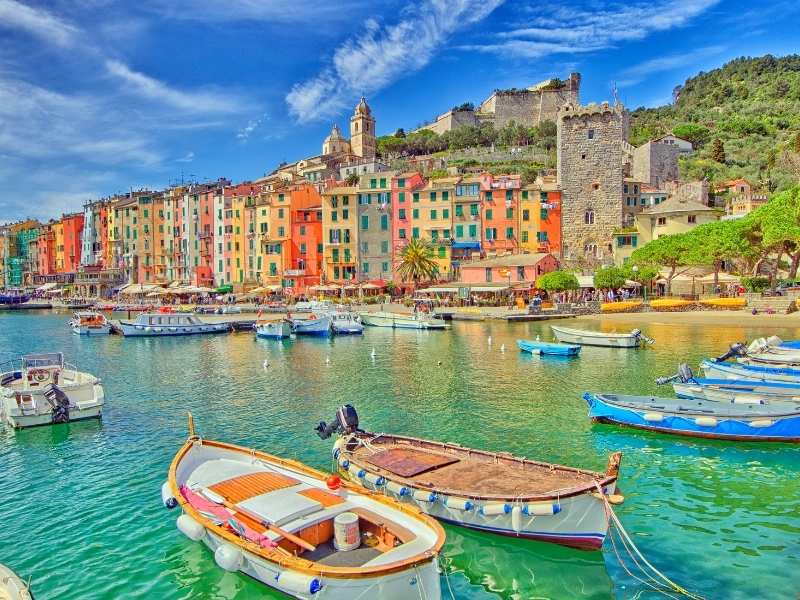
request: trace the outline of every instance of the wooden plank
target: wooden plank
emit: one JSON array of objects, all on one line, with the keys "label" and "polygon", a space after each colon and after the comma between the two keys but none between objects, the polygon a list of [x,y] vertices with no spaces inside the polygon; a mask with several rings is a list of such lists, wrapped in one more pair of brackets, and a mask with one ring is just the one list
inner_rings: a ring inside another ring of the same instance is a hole
[{"label": "wooden plank", "polygon": [[298,494],[318,502],[325,508],[328,508],[343,503],[344,499],[337,495],[331,493],[319,488],[311,488],[298,492]]},{"label": "wooden plank", "polygon": [[408,478],[449,465],[459,462],[459,458],[451,456],[422,451],[412,448],[392,448],[364,457],[365,461],[401,477]]},{"label": "wooden plank", "polygon": [[239,503],[259,495],[300,484],[298,480],[282,474],[269,472],[258,472],[232,478],[218,483],[208,488],[223,496],[235,505]]}]

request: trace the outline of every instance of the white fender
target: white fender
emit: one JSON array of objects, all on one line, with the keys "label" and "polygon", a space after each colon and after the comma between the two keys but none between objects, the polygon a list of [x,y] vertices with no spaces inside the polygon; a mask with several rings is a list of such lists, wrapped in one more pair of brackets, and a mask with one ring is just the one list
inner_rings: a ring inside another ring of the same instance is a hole
[{"label": "white fender", "polygon": [[176,526],[185,536],[193,541],[199,541],[205,536],[205,527],[187,514],[183,514],[177,518]]},{"label": "white fender", "polygon": [[718,422],[716,418],[710,417],[699,417],[695,419],[695,423],[699,426],[712,427],[716,426]]},{"label": "white fender", "polygon": [[436,498],[436,494],[430,491],[424,490],[413,490],[413,498],[418,501],[425,502],[433,502]]},{"label": "white fender", "polygon": [[161,494],[162,502],[166,508],[171,509],[176,507],[178,503],[175,497],[173,496],[170,488],[168,482],[164,482],[161,489]]},{"label": "white fender", "polygon": [[216,550],[214,554],[215,562],[223,569],[227,571],[237,571],[241,568],[243,561],[243,556],[241,551],[237,547],[223,542]]},{"label": "white fender", "polygon": [[287,592],[294,594],[314,594],[322,589],[322,581],[317,577],[287,570],[279,573],[275,578],[278,587]]},{"label": "white fender", "polygon": [[447,497],[443,502],[446,507],[451,509],[465,511],[470,511],[473,507],[473,503],[469,499],[457,497]]},{"label": "white fender", "polygon": [[522,508],[518,505],[514,505],[511,511],[511,521],[512,529],[516,532],[520,532],[522,529]]},{"label": "white fender", "polygon": [[659,422],[663,421],[664,417],[663,413],[651,412],[646,412],[643,416],[644,420],[651,422]]},{"label": "white fender", "polygon": [[497,503],[493,504],[487,504],[480,507],[479,512],[481,515],[488,516],[493,516],[503,514],[507,514],[511,512],[511,505],[503,503]]},{"label": "white fender", "polygon": [[550,503],[535,503],[526,505],[523,509],[523,514],[530,516],[547,516],[559,513],[561,510],[561,505]]},{"label": "white fender", "polygon": [[358,478],[362,478],[366,476],[366,471],[357,465],[350,463],[347,469],[349,474],[350,474],[354,477]]},{"label": "white fender", "polygon": [[341,452],[341,449],[345,446],[345,442],[344,438],[338,438],[333,445],[332,452],[334,459],[338,458]]},{"label": "white fender", "polygon": [[749,424],[751,427],[760,428],[764,428],[772,426],[775,422],[773,420],[765,419],[750,421]]},{"label": "white fender", "polygon": [[340,455],[338,461],[339,466],[346,471],[348,471],[349,470],[350,462],[349,460]]},{"label": "white fender", "polygon": [[364,476],[364,479],[375,486],[378,487],[385,485],[386,481],[384,477],[367,472]]},{"label": "white fender", "polygon": [[387,490],[401,497],[403,497],[411,494],[411,490],[407,487],[392,481],[388,481],[386,485]]}]

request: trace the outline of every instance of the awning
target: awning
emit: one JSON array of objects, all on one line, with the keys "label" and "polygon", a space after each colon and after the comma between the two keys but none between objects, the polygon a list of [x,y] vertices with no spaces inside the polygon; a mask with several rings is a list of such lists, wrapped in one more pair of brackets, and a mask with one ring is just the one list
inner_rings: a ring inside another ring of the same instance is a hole
[{"label": "awning", "polygon": [[593,276],[580,275],[576,275],[577,280],[580,288],[594,288],[594,283]]},{"label": "awning", "polygon": [[42,292],[50,290],[51,290],[59,285],[57,283],[51,282],[52,283],[47,283],[37,288],[36,287],[36,291]]},{"label": "awning", "polygon": [[432,287],[424,289],[417,290],[418,293],[443,293],[452,294],[458,292],[458,288],[444,287]]},{"label": "awning", "polygon": [[509,289],[509,285],[505,285],[501,286],[476,286],[470,287],[470,292],[498,292],[505,291]]},{"label": "awning", "polygon": [[452,242],[452,248],[457,249],[470,249],[479,250],[481,245],[480,246],[480,242],[467,241],[467,242]]},{"label": "awning", "polygon": [[311,286],[309,289],[313,291],[324,291],[322,292],[331,291],[338,291],[342,288],[336,285],[318,285],[314,286]]},{"label": "awning", "polygon": [[231,285],[225,285],[218,287],[215,291],[216,293],[223,294],[228,294],[233,292],[233,286]]}]

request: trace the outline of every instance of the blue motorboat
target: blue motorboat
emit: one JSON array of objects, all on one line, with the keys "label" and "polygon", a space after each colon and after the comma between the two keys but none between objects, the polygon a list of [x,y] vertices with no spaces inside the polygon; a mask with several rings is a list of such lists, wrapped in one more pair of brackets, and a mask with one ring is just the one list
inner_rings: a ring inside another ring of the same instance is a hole
[{"label": "blue motorboat", "polygon": [[792,402],[772,401],[762,404],[740,404],[691,399],[587,393],[583,395],[590,408],[589,416],[594,421],[678,435],[740,441],[800,442],[800,405]]},{"label": "blue motorboat", "polygon": [[291,319],[291,327],[292,333],[299,335],[329,336],[331,332],[332,315],[330,313],[326,314],[311,313],[306,319]]},{"label": "blue motorboat", "polygon": [[707,378],[713,378],[735,380],[753,380],[769,382],[777,382],[800,383],[800,368],[787,368],[736,363],[730,363],[711,360],[704,360],[699,364]]},{"label": "blue motorboat", "polygon": [[10,290],[5,293],[0,293],[0,305],[15,305],[22,304],[29,301],[31,298],[31,296],[22,292],[18,290]]},{"label": "blue motorboat", "polygon": [[764,403],[772,400],[800,402],[800,384],[796,383],[749,380],[737,380],[697,378],[685,382],[679,381],[672,382],[676,396],[683,398],[692,398],[712,401],[738,403]]},{"label": "blue motorboat", "polygon": [[517,344],[520,350],[534,354],[561,356],[578,356],[582,346],[572,344],[548,342],[544,342],[537,340],[517,340]]}]

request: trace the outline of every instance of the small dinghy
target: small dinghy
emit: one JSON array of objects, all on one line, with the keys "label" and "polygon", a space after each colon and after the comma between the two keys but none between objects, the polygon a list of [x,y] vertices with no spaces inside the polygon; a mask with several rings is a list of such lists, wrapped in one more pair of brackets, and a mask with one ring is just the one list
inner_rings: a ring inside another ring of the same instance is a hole
[{"label": "small dinghy", "polygon": [[330,424],[320,423],[316,430],[323,440],[337,432],[340,436],[334,444],[333,455],[342,474],[365,489],[377,491],[446,522],[501,535],[540,540],[583,549],[597,550],[601,547],[608,531],[604,497],[613,503],[621,503],[622,497],[615,494],[621,454],[612,454],[605,473],[539,462],[501,452],[487,452],[463,447],[459,445],[395,435],[366,433],[358,428],[358,418],[354,407],[347,405],[338,410],[335,421]]},{"label": "small dinghy", "polygon": [[298,319],[294,318],[290,319],[291,325],[292,333],[300,335],[330,336],[331,331],[332,315],[329,313],[311,313],[306,319]]},{"label": "small dinghy", "polygon": [[558,341],[563,343],[594,346],[624,348],[636,348],[643,344],[653,344],[654,340],[644,336],[639,329],[635,329],[628,333],[608,333],[583,330],[551,325],[551,328]]},{"label": "small dinghy", "polygon": [[671,383],[676,395],[680,398],[691,398],[701,400],[739,404],[763,404],[769,401],[787,401],[800,402],[800,384],[749,380],[737,380],[702,378],[695,377],[687,364],[681,364],[678,369],[678,373],[672,376],[656,378],[656,384],[661,385]]},{"label": "small dinghy", "polygon": [[754,380],[768,382],[783,382],[800,384],[800,369],[761,365],[721,362],[714,360],[702,360],[700,366],[707,378],[738,380]]},{"label": "small dinghy", "polygon": [[291,337],[292,329],[291,323],[287,320],[280,320],[276,321],[269,321],[257,322],[255,325],[256,337],[259,337],[273,339],[285,339]]},{"label": "small dinghy", "polygon": [[103,314],[96,312],[76,312],[72,320],[68,323],[71,327],[73,332],[79,335],[108,335],[111,331],[111,324]]},{"label": "small dinghy", "polygon": [[520,350],[534,354],[561,356],[568,356],[573,357],[579,355],[581,347],[579,345],[560,343],[544,342],[537,340],[517,340],[517,344]]},{"label": "small dinghy", "polygon": [[358,314],[353,312],[345,311],[337,311],[332,314],[332,320],[331,327],[334,334],[341,335],[358,335],[363,334],[364,327]]},{"label": "small dinghy", "polygon": [[800,407],[797,403],[777,401],[761,404],[734,404],[692,399],[587,393],[583,395],[590,408],[590,418],[595,421],[679,435],[740,441],[800,442]]},{"label": "small dinghy", "polygon": [[419,598],[441,599],[438,558],[446,536],[437,522],[416,509],[339,480],[299,463],[247,448],[196,437],[190,417],[190,436],[171,463],[167,482],[162,486],[162,501],[167,508],[180,507],[182,513],[177,520],[177,528],[192,541],[201,541],[213,552],[216,563],[225,571],[239,571],[294,598],[309,599],[318,597],[330,599],[378,598],[396,600]]},{"label": "small dinghy", "polygon": [[30,592],[28,587],[19,576],[15,574],[12,570],[4,565],[0,564],[0,600],[33,600],[33,596]]}]

